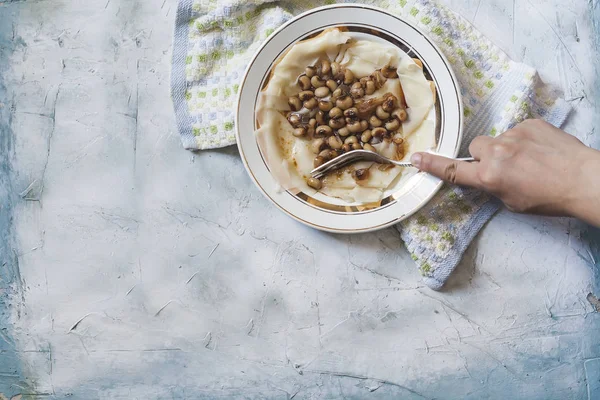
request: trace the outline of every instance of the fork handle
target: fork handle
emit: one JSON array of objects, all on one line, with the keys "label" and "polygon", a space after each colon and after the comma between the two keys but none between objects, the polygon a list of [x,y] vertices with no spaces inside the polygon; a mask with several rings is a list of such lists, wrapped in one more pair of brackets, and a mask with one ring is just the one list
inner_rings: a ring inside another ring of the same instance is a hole
[{"label": "fork handle", "polygon": [[[403,167],[413,167],[412,163],[399,161],[390,160],[391,163],[398,166]],[[466,162],[470,162],[477,161],[472,157],[467,157],[463,158],[454,158],[453,160],[457,161]]]}]

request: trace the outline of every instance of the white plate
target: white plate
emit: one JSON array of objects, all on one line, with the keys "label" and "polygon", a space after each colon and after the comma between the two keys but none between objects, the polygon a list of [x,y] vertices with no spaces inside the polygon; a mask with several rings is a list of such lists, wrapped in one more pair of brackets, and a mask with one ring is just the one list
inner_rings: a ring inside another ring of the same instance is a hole
[{"label": "white plate", "polygon": [[346,204],[341,200],[329,198],[321,194],[312,197],[298,191],[279,191],[264,160],[254,135],[256,127],[255,110],[259,94],[274,62],[289,48],[297,42],[326,28],[345,27],[361,36],[372,35],[375,40],[385,39],[399,46],[410,55],[422,60],[427,77],[434,81],[437,89],[436,111],[434,116],[436,127],[437,146],[436,153],[454,158],[458,152],[462,135],[462,104],[458,83],[445,57],[428,36],[408,22],[381,9],[359,4],[345,4],[316,8],[294,18],[275,31],[258,51],[250,63],[243,78],[239,95],[236,122],[236,134],[239,151],[247,171],[260,189],[276,206],[295,219],[317,229],[340,233],[355,233],[382,229],[411,216],[429,201],[441,187],[441,180],[424,173],[418,173],[406,180],[404,184],[378,204],[362,206]]}]

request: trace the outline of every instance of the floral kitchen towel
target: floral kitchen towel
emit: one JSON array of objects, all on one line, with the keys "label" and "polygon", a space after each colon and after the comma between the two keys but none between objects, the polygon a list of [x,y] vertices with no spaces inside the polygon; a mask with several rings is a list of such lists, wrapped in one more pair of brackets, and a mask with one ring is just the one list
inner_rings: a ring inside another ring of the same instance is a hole
[{"label": "floral kitchen towel", "polygon": [[[234,126],[235,104],[240,80],[250,59],[267,37],[278,27],[295,15],[315,7],[336,3],[332,1],[196,0],[180,0],[175,29],[172,78],[172,94],[178,126],[184,147],[193,150],[216,148],[235,144]],[[469,142],[477,135],[498,135],[526,118],[542,118],[556,126],[561,126],[570,111],[569,105],[542,84],[533,68],[513,61],[465,20],[445,7],[428,0],[364,0],[363,3],[384,8],[417,26],[429,34],[449,60],[460,83],[464,106],[465,128],[461,155],[467,155]],[[436,290],[441,288],[476,234],[498,209],[500,202],[478,191],[447,185],[430,203],[416,215],[397,226],[427,285]]]}]

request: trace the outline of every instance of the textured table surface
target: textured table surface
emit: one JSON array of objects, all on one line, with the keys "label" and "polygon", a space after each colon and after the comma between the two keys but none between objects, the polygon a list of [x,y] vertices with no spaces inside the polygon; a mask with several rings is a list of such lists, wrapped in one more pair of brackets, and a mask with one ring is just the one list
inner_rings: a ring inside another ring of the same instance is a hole
[{"label": "textured table surface", "polygon": [[[52,399],[255,398],[291,399],[322,398],[484,399],[600,399],[600,282],[600,234],[576,221],[515,215],[502,210],[479,235],[443,293],[423,288],[416,268],[393,229],[357,236],[340,236],[317,232],[296,223],[265,200],[247,176],[235,148],[195,154],[181,149],[169,93],[170,58],[176,0],[0,0],[0,400],[17,395]],[[560,88],[576,110],[566,128],[589,145],[600,146],[598,126],[600,6],[596,0],[446,0],[514,58],[535,66],[546,81]]]}]

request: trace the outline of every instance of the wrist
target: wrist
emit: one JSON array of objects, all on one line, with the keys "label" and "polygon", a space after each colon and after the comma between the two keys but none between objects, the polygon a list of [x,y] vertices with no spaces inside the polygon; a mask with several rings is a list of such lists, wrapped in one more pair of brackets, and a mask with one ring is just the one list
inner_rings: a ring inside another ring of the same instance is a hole
[{"label": "wrist", "polygon": [[574,180],[573,189],[568,201],[565,206],[566,211],[568,215],[578,218],[596,226],[600,226],[600,152],[591,148],[586,148],[581,157],[577,157],[576,162],[580,165]]}]

